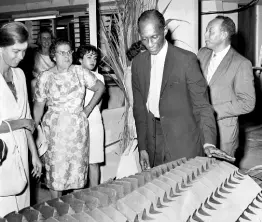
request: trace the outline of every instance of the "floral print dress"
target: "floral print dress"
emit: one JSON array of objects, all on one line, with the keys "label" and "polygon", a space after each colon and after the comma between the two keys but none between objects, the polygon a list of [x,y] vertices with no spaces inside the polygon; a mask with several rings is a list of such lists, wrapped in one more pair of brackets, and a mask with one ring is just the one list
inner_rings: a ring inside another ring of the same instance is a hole
[{"label": "floral print dress", "polygon": [[67,72],[61,73],[54,73],[52,70],[56,68],[43,72],[38,78],[35,94],[35,100],[38,102],[46,102],[48,109],[43,118],[42,123],[48,143],[48,150],[43,156],[44,163],[46,171],[46,182],[47,187],[58,191],[81,188],[85,186],[87,180],[87,176],[89,152],[88,120],[83,110],[84,99],[86,88],[89,88],[95,85],[97,78],[91,73],[86,71],[80,66],[71,66]]}]

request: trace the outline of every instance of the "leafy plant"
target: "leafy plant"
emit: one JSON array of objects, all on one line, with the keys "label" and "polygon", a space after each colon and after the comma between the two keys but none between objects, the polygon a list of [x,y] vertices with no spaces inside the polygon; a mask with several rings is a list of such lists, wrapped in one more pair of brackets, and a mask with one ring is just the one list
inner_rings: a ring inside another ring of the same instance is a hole
[{"label": "leafy plant", "polygon": [[156,8],[157,0],[115,0],[115,6],[116,10],[112,15],[112,25],[115,32],[111,32],[111,30],[107,30],[107,28],[102,19],[101,21],[102,35],[105,44],[105,52],[106,60],[103,61],[111,68],[112,68],[117,78],[117,83],[124,93],[128,103],[129,103],[129,99],[125,93],[125,88],[123,83],[124,75],[126,68],[130,66],[130,62],[127,57],[126,54],[127,49],[131,46],[131,44],[138,41],[139,37],[137,29],[137,21],[141,13],[146,10]]},{"label": "leafy plant", "polygon": [[127,49],[131,46],[131,44],[139,40],[139,37],[137,29],[137,21],[139,17],[143,11],[156,8],[158,0],[115,0],[115,13],[112,14],[112,24],[114,29],[114,33],[107,29],[107,28],[103,21],[101,21],[102,35],[104,42],[106,59],[104,61],[108,66],[112,68],[116,77],[116,83],[124,93],[126,103],[125,106],[125,110],[123,118],[125,119],[124,124],[124,128],[120,136],[120,152],[123,153],[124,151],[134,139],[136,133],[134,127],[131,127],[132,115],[130,115],[130,99],[129,99],[124,81],[126,71],[130,65],[130,62],[127,57],[126,54]]}]

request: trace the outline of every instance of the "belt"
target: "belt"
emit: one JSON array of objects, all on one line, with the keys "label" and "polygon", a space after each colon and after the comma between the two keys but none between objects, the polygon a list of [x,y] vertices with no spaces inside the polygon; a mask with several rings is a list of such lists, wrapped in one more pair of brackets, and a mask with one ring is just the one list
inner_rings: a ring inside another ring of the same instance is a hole
[{"label": "belt", "polygon": [[153,118],[157,121],[160,121],[160,118],[159,117],[155,117]]},{"label": "belt", "polygon": [[153,117],[152,120],[159,121],[160,121],[160,118],[159,117],[155,117],[153,113],[150,111],[149,110],[150,115],[154,116]]}]

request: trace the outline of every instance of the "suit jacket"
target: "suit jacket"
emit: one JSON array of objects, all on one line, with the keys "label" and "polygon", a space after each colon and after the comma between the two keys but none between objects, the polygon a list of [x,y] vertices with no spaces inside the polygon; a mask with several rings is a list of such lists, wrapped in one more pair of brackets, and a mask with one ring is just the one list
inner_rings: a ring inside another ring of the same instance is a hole
[{"label": "suit jacket", "polygon": [[[216,144],[216,128],[214,115],[212,107],[209,102],[206,82],[200,70],[196,56],[192,53],[169,44],[165,61],[164,68],[159,104],[160,114],[160,119],[166,145],[170,153],[173,160],[183,157],[188,158],[203,154],[203,143],[207,143]],[[138,146],[140,150],[150,150],[154,149],[151,145],[152,138],[148,137],[153,129],[153,124],[146,106],[148,96],[150,81],[151,57],[150,52],[146,51],[136,56],[132,63],[132,85],[134,101],[133,109],[138,138]]]},{"label": "suit jacket", "polygon": [[[217,116],[218,123],[220,148],[229,153],[227,154],[233,155],[238,145],[238,117],[239,115],[251,112],[254,108],[255,104],[255,96],[254,81],[251,62],[242,56],[231,47],[217,68],[209,83],[211,101]],[[203,48],[199,50],[198,56],[203,74],[206,78],[208,66],[213,52],[207,48]]]}]

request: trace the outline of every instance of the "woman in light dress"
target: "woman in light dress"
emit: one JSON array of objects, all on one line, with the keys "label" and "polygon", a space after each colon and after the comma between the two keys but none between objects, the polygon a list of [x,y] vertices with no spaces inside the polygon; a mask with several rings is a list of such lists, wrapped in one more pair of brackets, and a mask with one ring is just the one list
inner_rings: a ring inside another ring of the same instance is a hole
[{"label": "woman in light dress", "polygon": [[55,64],[51,59],[49,55],[49,50],[51,45],[54,40],[52,33],[49,29],[42,29],[39,33],[37,39],[37,44],[39,47],[35,53],[34,62],[33,74],[34,78],[31,82],[31,92],[34,97],[34,95],[36,82],[37,76],[38,78],[39,74],[55,66]]},{"label": "woman in light dress", "polygon": [[[25,76],[23,72],[20,68],[16,68],[19,63],[23,58],[28,45],[28,37],[29,35],[26,27],[22,23],[16,22],[10,22],[0,28],[0,139],[5,142],[7,149],[7,155],[0,168],[5,169],[11,167],[10,155],[12,154],[15,145],[13,138],[5,121],[7,121],[10,125],[19,149],[23,163],[24,168],[27,178],[27,185],[25,189],[21,194],[4,197],[0,197],[0,217],[3,217],[7,214],[13,211],[18,211],[30,205],[29,177],[28,148],[30,149],[31,153],[33,167],[32,176],[40,176],[41,174],[42,166],[34,142],[32,135],[32,130],[34,132],[35,124],[31,117],[28,101],[26,82]],[[0,180],[5,180],[5,178],[0,178]]]},{"label": "woman in light dress", "polygon": [[[37,125],[40,121],[43,115],[42,123],[48,144],[48,149],[43,156],[46,173],[46,185],[50,190],[52,199],[62,195],[62,191],[79,189],[84,187],[87,181],[87,177],[89,153],[89,147],[88,118],[90,114],[99,101],[104,90],[104,84],[100,81],[88,70],[78,65],[72,65],[72,52],[70,43],[62,40],[58,40],[50,47],[50,56],[56,65],[52,68],[42,73],[38,78],[35,93],[34,116]],[[84,99],[87,88],[95,92],[88,105],[84,106]],[[48,109],[43,116],[45,104]]]},{"label": "woman in light dress", "polygon": [[[99,185],[100,173],[100,168],[99,163],[102,163],[104,160],[104,128],[101,115],[99,103],[93,110],[88,119],[89,121],[89,132],[90,144],[89,167],[89,186],[92,187]],[[78,49],[76,55],[78,62],[85,68],[91,71],[96,67],[97,63],[98,51],[96,47],[92,45],[81,45]],[[93,94],[95,93],[87,89],[85,99],[85,104],[88,104],[92,98]],[[104,77],[100,74],[96,72],[92,72],[98,79],[104,83]]]},{"label": "woman in light dress", "polygon": [[53,40],[53,38],[52,34],[50,30],[45,28],[46,29],[43,29],[39,32],[37,40],[37,44],[39,47],[36,52],[34,58],[34,63],[33,74],[34,78],[31,82],[31,92],[34,97],[34,95],[35,87],[37,79],[37,78],[42,72],[54,67],[55,64],[51,59],[49,55],[49,50]]}]

